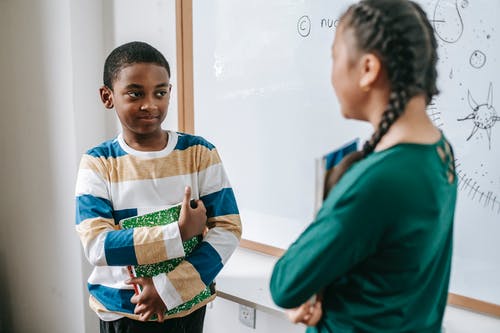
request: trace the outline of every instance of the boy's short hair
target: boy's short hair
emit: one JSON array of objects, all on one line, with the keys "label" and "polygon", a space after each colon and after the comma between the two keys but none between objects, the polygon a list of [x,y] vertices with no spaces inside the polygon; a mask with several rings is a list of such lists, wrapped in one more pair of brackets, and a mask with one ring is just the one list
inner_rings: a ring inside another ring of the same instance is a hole
[{"label": "boy's short hair", "polygon": [[168,63],[164,56],[154,47],[144,42],[134,41],[117,47],[109,54],[105,61],[103,75],[103,79],[104,85],[113,90],[113,82],[117,77],[121,69],[135,63],[154,63],[166,69],[170,78],[170,68]]}]

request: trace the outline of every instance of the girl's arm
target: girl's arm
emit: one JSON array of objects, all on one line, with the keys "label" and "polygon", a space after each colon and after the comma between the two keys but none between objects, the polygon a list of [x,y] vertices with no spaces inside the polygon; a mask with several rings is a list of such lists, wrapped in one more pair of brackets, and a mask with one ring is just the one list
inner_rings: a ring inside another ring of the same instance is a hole
[{"label": "girl's arm", "polygon": [[379,216],[384,216],[370,211],[369,207],[376,207],[379,203],[379,199],[373,197],[373,193],[369,186],[361,186],[357,188],[353,187],[332,193],[325,201],[317,216],[316,221],[312,222],[277,262],[273,270],[270,285],[271,295],[276,304],[284,308],[295,308],[306,302],[310,297],[326,287],[345,274],[358,263],[365,259],[370,253],[374,253],[383,229],[383,221],[379,221]]}]

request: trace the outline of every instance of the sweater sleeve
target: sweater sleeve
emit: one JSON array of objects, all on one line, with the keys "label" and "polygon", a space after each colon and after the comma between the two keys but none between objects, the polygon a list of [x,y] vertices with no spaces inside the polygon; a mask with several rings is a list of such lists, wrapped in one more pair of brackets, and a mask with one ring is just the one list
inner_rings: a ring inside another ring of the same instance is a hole
[{"label": "sweater sleeve", "polygon": [[184,256],[184,252],[179,229],[177,222],[165,226],[136,228],[125,230],[119,230],[113,215],[113,205],[108,191],[107,170],[105,164],[101,158],[85,154],[81,160],[76,183],[76,230],[79,235],[86,257],[93,266],[119,266],[145,264],[150,264]]},{"label": "sweater sleeve", "polygon": [[315,221],[311,223],[278,261],[274,267],[270,283],[271,296],[276,304],[285,308],[293,308],[302,304],[313,295],[319,292],[345,274],[358,263],[375,251],[378,241],[382,234],[383,224],[369,208],[381,204],[382,196],[370,197],[371,190],[364,186],[349,189],[342,193],[338,188],[329,195],[319,212]]},{"label": "sweater sleeve", "polygon": [[207,149],[203,148],[200,154],[201,158],[200,167],[198,174],[198,183],[200,198],[203,202],[207,210],[207,223],[209,230],[203,240],[195,250],[185,258],[183,262],[172,271],[166,274],[161,274],[153,278],[154,284],[166,306],[170,309],[192,299],[206,288],[215,278],[237,247],[241,236],[242,229],[236,200],[219,156],[215,148]]}]

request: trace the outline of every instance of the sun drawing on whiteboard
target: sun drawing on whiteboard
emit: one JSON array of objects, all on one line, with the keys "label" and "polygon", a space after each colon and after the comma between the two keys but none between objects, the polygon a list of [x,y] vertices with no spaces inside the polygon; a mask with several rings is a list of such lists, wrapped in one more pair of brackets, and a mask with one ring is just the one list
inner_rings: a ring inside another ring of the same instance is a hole
[{"label": "sun drawing on whiteboard", "polygon": [[493,98],[492,85],[490,82],[489,88],[487,102],[482,104],[478,104],[473,98],[469,90],[468,93],[468,102],[473,111],[465,117],[460,119],[457,119],[458,121],[473,120],[474,126],[471,133],[467,139],[467,141],[471,139],[476,133],[480,129],[485,130],[487,134],[489,147],[491,150],[491,130],[497,121],[500,121],[500,118],[497,114],[493,105]]}]

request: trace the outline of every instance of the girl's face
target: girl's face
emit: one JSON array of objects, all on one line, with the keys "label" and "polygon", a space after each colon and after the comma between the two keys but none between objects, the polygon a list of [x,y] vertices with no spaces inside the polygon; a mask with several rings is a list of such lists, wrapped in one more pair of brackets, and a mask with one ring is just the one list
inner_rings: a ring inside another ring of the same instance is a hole
[{"label": "girl's face", "polygon": [[361,71],[359,67],[359,55],[354,45],[354,37],[350,29],[346,30],[341,23],[336,31],[334,42],[332,48],[332,61],[331,82],[340,105],[342,114],[346,118],[358,119],[363,120],[362,111],[364,96],[363,92],[359,86]]}]

